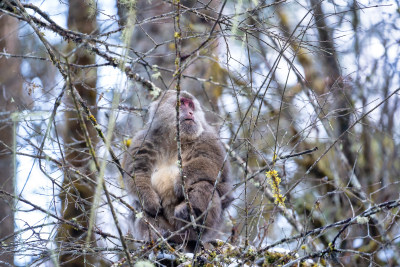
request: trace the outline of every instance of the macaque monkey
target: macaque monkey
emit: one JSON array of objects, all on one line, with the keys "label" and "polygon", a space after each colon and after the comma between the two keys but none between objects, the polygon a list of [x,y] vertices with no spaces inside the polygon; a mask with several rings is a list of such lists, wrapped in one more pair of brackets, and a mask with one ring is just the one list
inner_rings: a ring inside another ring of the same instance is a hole
[{"label": "macaque monkey", "polygon": [[[134,219],[133,232],[134,238],[147,241],[157,240],[159,236],[145,223],[144,217],[163,237],[169,237],[172,233],[176,233],[169,240],[176,243],[190,242],[197,241],[197,230],[203,227],[202,241],[206,241],[216,237],[215,234],[221,224],[223,211],[232,203],[230,169],[229,162],[224,160],[226,153],[214,128],[207,123],[201,105],[195,97],[186,91],[181,91],[179,113],[182,165],[182,173],[188,198],[192,207],[191,212],[185,200],[181,176],[178,165],[178,158],[176,118],[177,91],[170,90],[163,93],[159,100],[152,103],[149,110],[148,122],[144,129],[138,132],[133,139],[124,158],[124,167],[126,171],[124,178],[129,193],[135,200],[134,206],[139,209],[143,207],[142,216],[138,216]],[[182,231],[180,229],[191,222],[190,217],[191,213],[195,219],[202,215],[196,222],[197,228],[189,227]],[[208,213],[204,223],[204,213],[208,207]]]}]

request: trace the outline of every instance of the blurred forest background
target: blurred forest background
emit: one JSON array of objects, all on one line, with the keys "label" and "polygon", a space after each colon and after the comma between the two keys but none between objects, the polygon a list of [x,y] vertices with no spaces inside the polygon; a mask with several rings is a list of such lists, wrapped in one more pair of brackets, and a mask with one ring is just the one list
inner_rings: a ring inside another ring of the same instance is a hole
[{"label": "blurred forest background", "polygon": [[400,1],[306,0],[247,1],[221,0],[85,0],[35,1],[1,0],[0,9],[0,266],[91,266],[130,265],[144,259],[154,263],[162,257],[163,241],[133,249],[129,226],[132,209],[121,179],[120,157],[135,132],[143,126],[148,105],[163,90],[174,89],[177,84],[195,95],[203,103],[208,121],[217,128],[229,154],[235,186],[235,201],[226,214],[226,220],[214,248],[193,259],[178,249],[169,253],[176,262],[226,266],[232,264],[298,266],[310,259],[321,266],[400,266],[400,88]]}]

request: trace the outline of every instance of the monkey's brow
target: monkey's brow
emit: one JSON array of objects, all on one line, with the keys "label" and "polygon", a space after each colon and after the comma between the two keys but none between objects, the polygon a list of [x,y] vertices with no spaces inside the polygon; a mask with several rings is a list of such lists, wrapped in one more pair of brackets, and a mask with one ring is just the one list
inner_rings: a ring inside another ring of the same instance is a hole
[{"label": "monkey's brow", "polygon": [[186,101],[192,102],[192,99],[184,97],[181,97],[181,100]]}]

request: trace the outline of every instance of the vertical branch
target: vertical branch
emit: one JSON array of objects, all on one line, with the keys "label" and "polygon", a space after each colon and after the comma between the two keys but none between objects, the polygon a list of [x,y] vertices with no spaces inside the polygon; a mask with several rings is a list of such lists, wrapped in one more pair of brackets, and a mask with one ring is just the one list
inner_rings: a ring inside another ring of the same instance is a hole
[{"label": "vertical branch", "polygon": [[[248,202],[248,190],[247,185],[248,187],[247,179],[245,179],[244,192],[245,208],[244,206],[245,214],[245,246],[247,247],[249,244],[249,217],[248,209],[249,211]],[[245,34],[246,40],[246,47],[248,60],[249,68],[249,82],[251,90],[252,92],[253,86],[253,74],[250,50],[249,45],[248,33]],[[246,154],[246,158],[244,172],[244,177],[247,177],[248,171],[249,150],[250,148],[247,144]],[[251,128],[253,117],[251,113],[250,119],[249,130],[251,130]]]},{"label": "vertical branch", "polygon": [[181,147],[180,126],[180,94],[181,88],[182,66],[181,50],[182,46],[182,33],[180,23],[180,0],[174,0],[176,5],[176,13],[174,24],[175,33],[174,33],[176,53],[175,62],[175,71],[174,76],[176,80],[176,84],[175,88],[177,92],[176,109],[176,115],[177,145],[178,169],[179,169],[182,186],[182,190],[184,197],[186,203],[188,207],[191,223],[196,230],[197,228],[194,216],[194,212],[191,204],[189,200],[188,195],[187,189],[185,183],[185,177],[183,176],[182,163]]}]

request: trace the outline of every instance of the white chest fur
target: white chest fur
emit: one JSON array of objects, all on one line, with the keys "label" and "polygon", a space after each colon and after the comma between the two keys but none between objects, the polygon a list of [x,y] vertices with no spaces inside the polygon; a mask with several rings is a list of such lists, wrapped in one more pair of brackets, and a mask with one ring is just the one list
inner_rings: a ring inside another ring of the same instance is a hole
[{"label": "white chest fur", "polygon": [[174,198],[174,186],[176,182],[179,177],[179,169],[175,162],[171,164],[165,164],[158,166],[155,169],[151,177],[151,183],[153,187],[162,199],[169,198],[167,199]]}]

